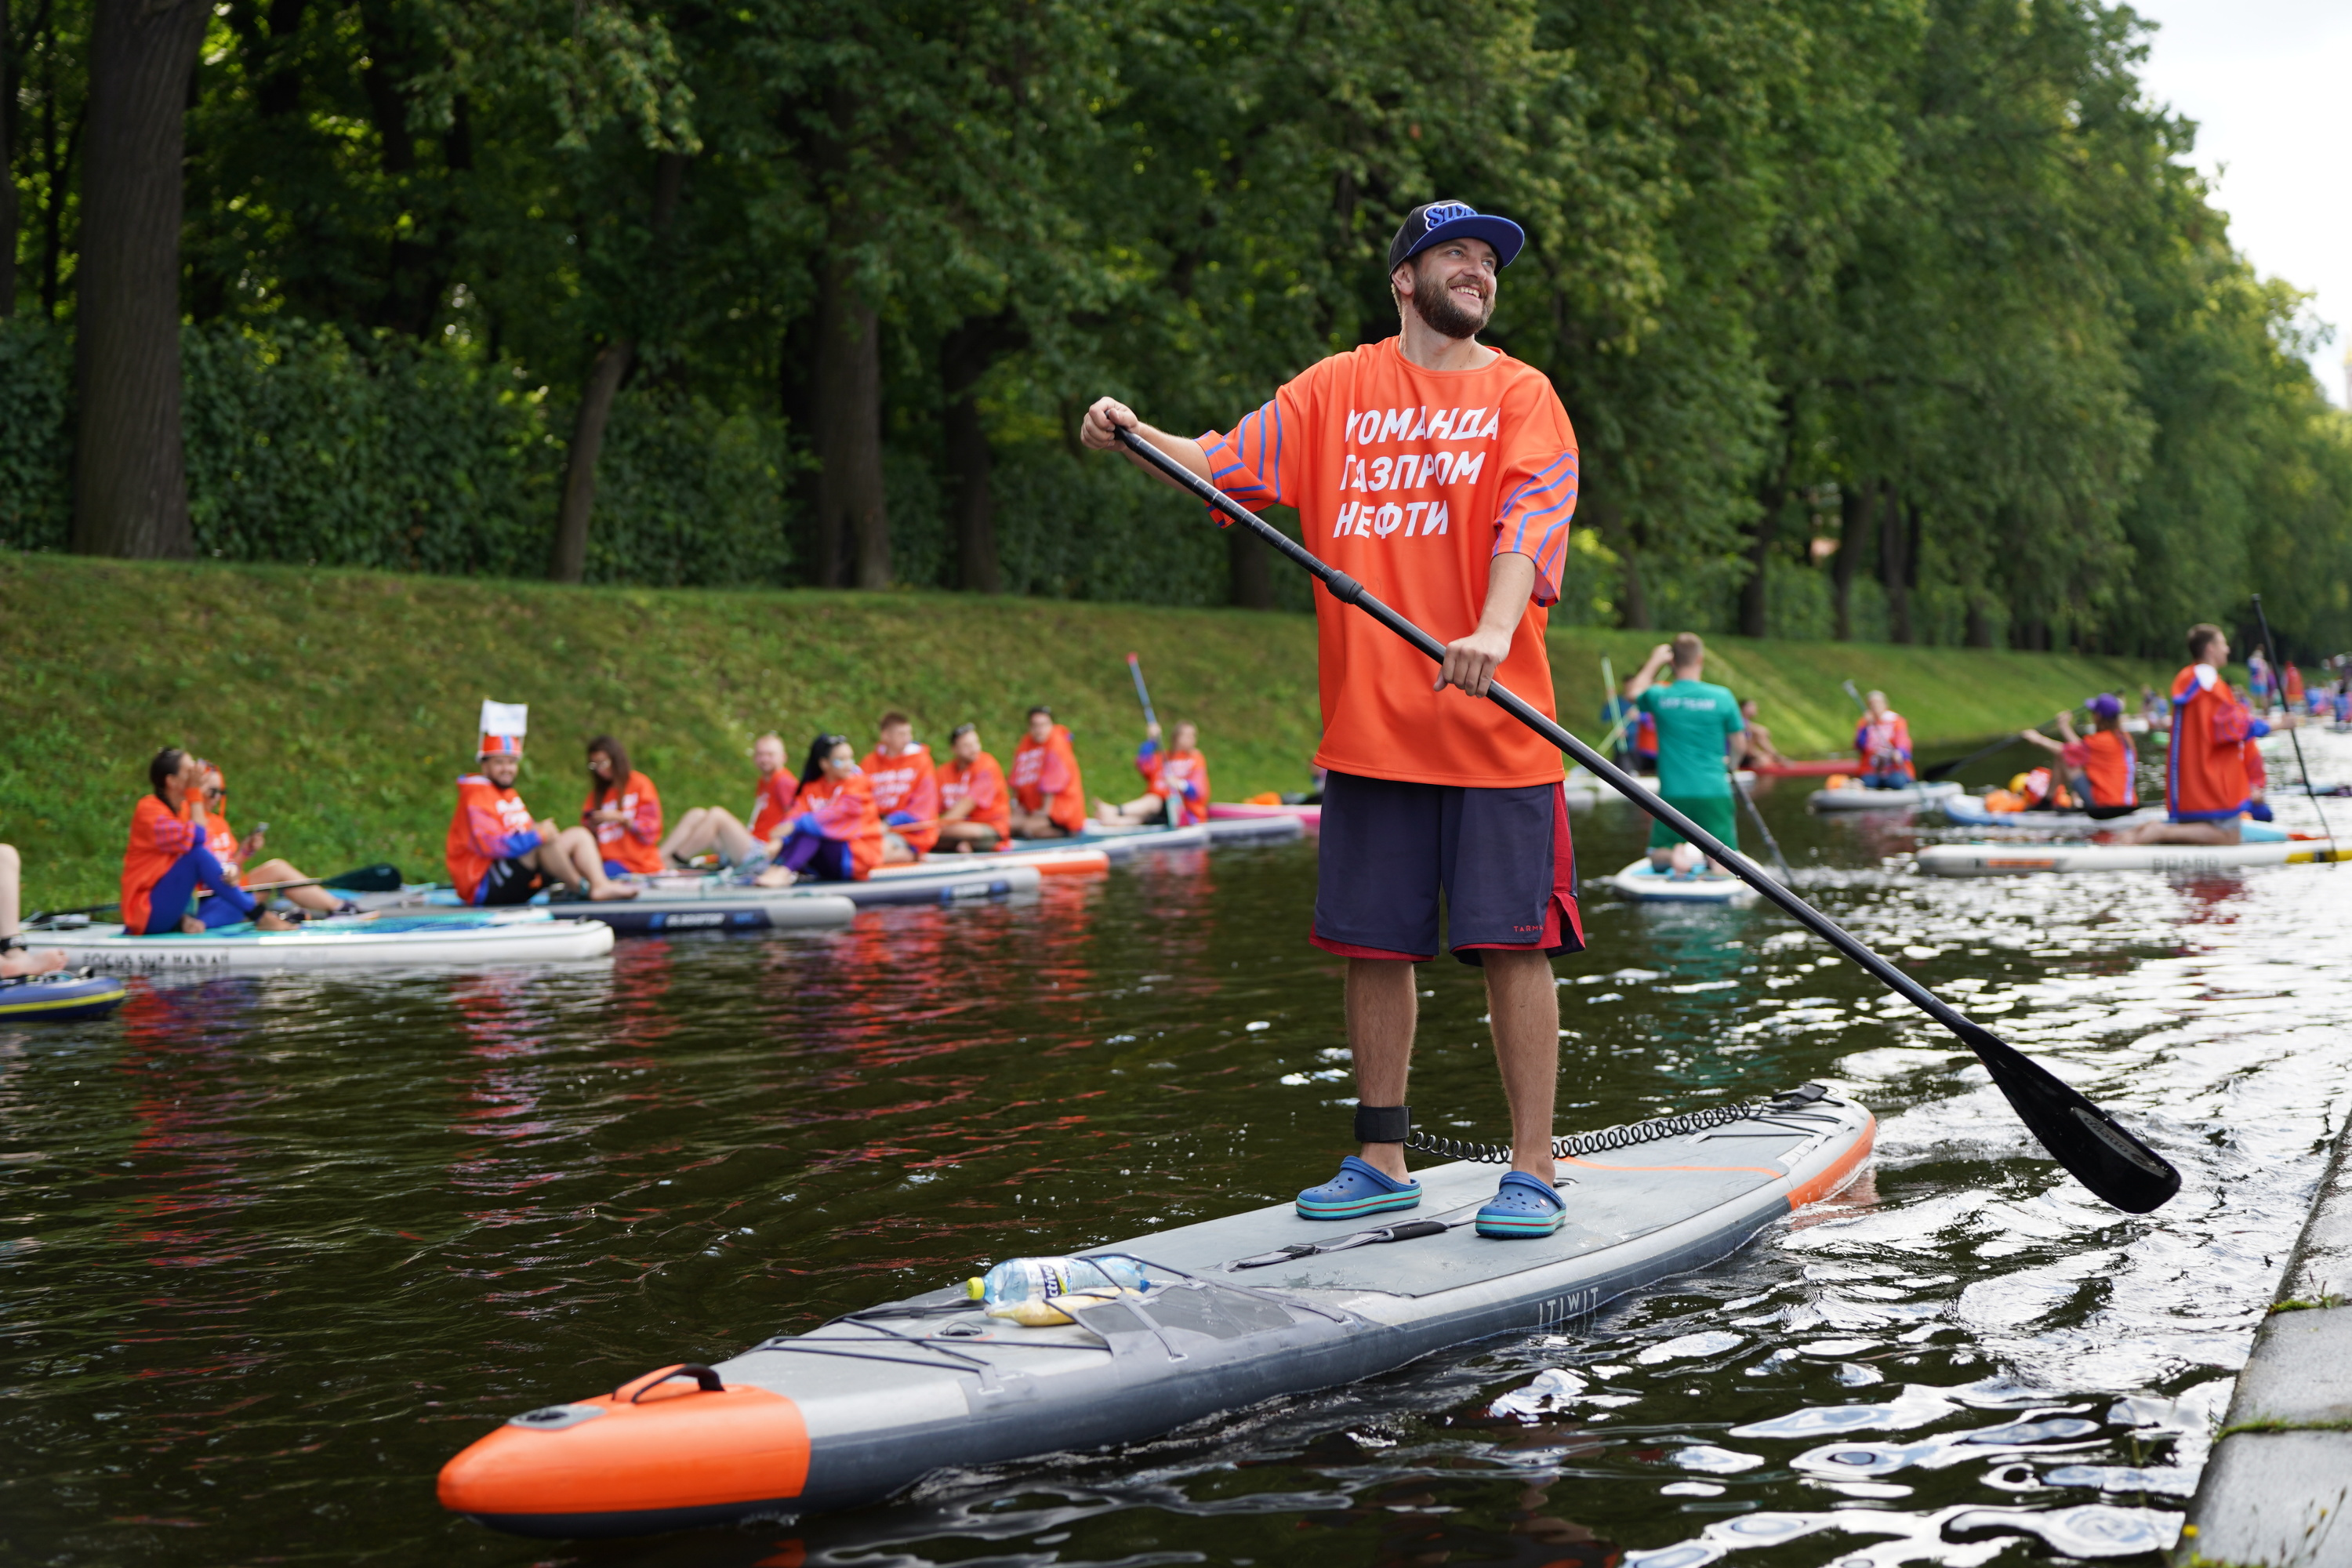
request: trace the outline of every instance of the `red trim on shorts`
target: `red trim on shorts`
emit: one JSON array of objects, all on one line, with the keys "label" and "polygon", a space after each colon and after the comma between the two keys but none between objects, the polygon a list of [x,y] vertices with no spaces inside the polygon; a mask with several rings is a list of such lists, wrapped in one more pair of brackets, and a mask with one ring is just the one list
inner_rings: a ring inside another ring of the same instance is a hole
[{"label": "red trim on shorts", "polygon": [[1412,953],[1379,949],[1346,943],[1326,939],[1314,932],[1310,924],[1309,939],[1311,945],[1342,957],[1381,961],[1428,962],[1435,957],[1435,953]]},{"label": "red trim on shorts", "polygon": [[[1554,886],[1547,906],[1541,939],[1526,944],[1465,943],[1452,949],[1455,953],[1478,951],[1541,952],[1555,957],[1570,951],[1581,951],[1586,944],[1575,894],[1574,860],[1563,786],[1555,794],[1555,825]],[[1564,931],[1574,933],[1573,948],[1564,939]]]}]

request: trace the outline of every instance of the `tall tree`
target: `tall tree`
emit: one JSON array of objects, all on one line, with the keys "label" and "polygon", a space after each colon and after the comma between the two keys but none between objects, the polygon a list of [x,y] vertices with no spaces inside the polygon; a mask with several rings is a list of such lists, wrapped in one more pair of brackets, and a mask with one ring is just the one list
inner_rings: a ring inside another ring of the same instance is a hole
[{"label": "tall tree", "polygon": [[18,232],[18,198],[14,164],[15,130],[18,110],[9,0],[0,0],[0,320],[15,313]]},{"label": "tall tree", "polygon": [[79,415],[75,478],[75,547],[81,552],[135,557],[181,557],[193,551],[181,427],[179,260],[183,205],[184,110],[210,8],[203,0],[98,0],[91,51],[89,118],[83,186],[75,363]]}]

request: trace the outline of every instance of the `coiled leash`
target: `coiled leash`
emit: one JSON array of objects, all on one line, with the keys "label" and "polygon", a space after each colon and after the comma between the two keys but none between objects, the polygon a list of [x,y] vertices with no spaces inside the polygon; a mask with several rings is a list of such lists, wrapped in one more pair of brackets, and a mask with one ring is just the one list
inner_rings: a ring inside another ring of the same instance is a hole
[{"label": "coiled leash", "polygon": [[[1785,1118],[1827,1098],[1829,1090],[1820,1083],[1808,1083],[1763,1101],[1720,1106],[1552,1139],[1553,1157],[1570,1159],[1705,1131],[1749,1119],[1777,1123],[1786,1131]],[[1449,1159],[1507,1165],[1512,1154],[1507,1146],[1464,1142],[1412,1131],[1408,1107],[1357,1107],[1354,1132],[1360,1142],[1392,1142]],[[1227,1263],[1227,1270],[1263,1268],[1350,1249],[1439,1235],[1474,1221],[1475,1213],[1450,1219],[1417,1219],[1357,1232],[1328,1241],[1290,1244],[1279,1249]]]}]

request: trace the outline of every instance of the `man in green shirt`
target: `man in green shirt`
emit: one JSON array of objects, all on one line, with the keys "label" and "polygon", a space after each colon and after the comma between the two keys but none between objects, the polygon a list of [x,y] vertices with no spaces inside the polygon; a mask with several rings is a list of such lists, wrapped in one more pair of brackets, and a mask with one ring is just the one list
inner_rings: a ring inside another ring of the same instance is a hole
[{"label": "man in green shirt", "polygon": [[[1738,847],[1738,826],[1730,773],[1745,757],[1748,737],[1737,700],[1727,689],[1703,681],[1705,647],[1696,634],[1684,633],[1656,648],[1628,687],[1641,710],[1654,717],[1657,732],[1659,794],[1670,804],[1730,847]],[[1654,868],[1686,877],[1694,874],[1701,860],[1697,849],[1662,822],[1655,822],[1649,841],[1649,856]],[[1671,660],[1672,681],[1655,685],[1657,674]],[[1725,874],[1710,862],[1710,872]]]}]

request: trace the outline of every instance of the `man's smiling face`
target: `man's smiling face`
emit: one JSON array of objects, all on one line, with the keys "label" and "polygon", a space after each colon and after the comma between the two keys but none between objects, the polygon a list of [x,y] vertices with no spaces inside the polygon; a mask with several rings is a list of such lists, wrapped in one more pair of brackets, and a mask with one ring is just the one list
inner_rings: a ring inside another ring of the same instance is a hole
[{"label": "man's smiling face", "polygon": [[1396,269],[1391,281],[1400,293],[1409,294],[1419,315],[1428,326],[1448,338],[1465,339],[1475,336],[1490,321],[1499,278],[1496,252],[1485,240],[1459,236],[1429,247]]}]

